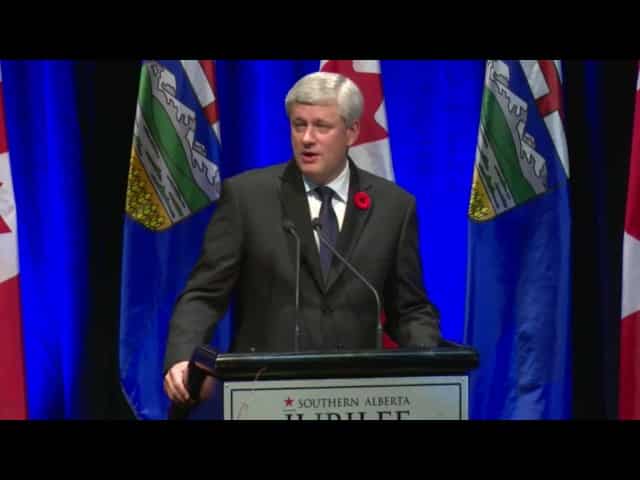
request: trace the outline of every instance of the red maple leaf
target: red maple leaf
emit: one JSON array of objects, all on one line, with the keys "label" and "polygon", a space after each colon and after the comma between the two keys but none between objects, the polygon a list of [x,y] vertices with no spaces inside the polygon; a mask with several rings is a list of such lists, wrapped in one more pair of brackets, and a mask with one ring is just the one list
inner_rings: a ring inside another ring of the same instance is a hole
[{"label": "red maple leaf", "polygon": [[379,108],[383,100],[381,80],[380,75],[376,73],[355,72],[352,60],[329,60],[322,66],[322,71],[339,73],[351,79],[360,89],[364,98],[364,104],[363,113],[361,119],[360,134],[354,146],[365,143],[374,142],[388,137],[386,130],[376,122],[374,115]]}]

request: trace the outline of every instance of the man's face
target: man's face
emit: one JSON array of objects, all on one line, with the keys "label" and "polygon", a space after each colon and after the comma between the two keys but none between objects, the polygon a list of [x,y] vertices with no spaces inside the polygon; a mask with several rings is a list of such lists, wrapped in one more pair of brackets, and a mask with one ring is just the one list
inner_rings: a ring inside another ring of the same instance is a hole
[{"label": "man's face", "polygon": [[296,162],[301,172],[314,183],[324,185],[336,178],[345,166],[347,148],[356,141],[359,131],[359,122],[355,121],[352,126],[347,128],[343,119],[339,114],[336,103],[325,105],[316,105],[294,104],[291,110],[290,117],[292,146]]}]

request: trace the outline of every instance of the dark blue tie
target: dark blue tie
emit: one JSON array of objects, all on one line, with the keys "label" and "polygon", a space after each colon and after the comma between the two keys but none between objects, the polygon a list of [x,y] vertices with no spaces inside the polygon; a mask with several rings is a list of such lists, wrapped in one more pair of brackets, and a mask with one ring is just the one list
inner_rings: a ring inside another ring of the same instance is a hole
[{"label": "dark blue tie", "polygon": [[[334,248],[336,244],[338,235],[338,224],[336,215],[332,205],[333,190],[325,186],[321,186],[316,189],[321,199],[322,203],[319,216],[321,227],[321,233]],[[327,279],[328,273],[330,268],[332,257],[331,251],[321,241],[319,249],[321,264],[325,280]]]}]

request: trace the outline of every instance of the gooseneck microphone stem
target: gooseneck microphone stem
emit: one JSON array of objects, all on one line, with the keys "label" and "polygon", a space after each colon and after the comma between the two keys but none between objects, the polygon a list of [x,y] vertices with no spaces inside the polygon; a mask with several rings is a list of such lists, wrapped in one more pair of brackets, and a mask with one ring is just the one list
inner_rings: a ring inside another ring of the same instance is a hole
[{"label": "gooseneck microphone stem", "polygon": [[373,294],[375,298],[377,310],[376,327],[376,343],[377,349],[382,349],[383,330],[381,320],[381,302],[377,291],[370,282],[345,259],[330,243],[322,234],[321,231],[322,226],[319,218],[312,219],[312,225],[314,229],[318,234],[320,240],[348,269],[368,287]]},{"label": "gooseneck microphone stem", "polygon": [[300,333],[299,320],[299,309],[300,287],[301,242],[299,236],[296,231],[295,226],[291,220],[284,220],[283,224],[283,228],[295,238],[296,242],[296,263],[295,286],[295,321],[294,344],[294,351],[299,352],[299,337]]}]

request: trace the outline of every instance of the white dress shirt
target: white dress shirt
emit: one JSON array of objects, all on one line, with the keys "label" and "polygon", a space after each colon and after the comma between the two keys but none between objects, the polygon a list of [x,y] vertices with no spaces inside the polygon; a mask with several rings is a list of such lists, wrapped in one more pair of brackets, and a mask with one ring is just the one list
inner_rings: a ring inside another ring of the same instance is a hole
[{"label": "white dress shirt", "polygon": [[[338,229],[341,230],[345,214],[348,197],[349,189],[350,171],[348,161],[342,172],[332,181],[326,185],[334,191],[332,198],[332,205],[336,215],[338,224]],[[314,190],[318,185],[314,183],[310,180],[303,176],[304,184],[311,217],[311,220],[318,218],[321,206],[321,200],[319,194]],[[317,232],[313,232],[319,249],[320,242]]]}]

